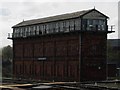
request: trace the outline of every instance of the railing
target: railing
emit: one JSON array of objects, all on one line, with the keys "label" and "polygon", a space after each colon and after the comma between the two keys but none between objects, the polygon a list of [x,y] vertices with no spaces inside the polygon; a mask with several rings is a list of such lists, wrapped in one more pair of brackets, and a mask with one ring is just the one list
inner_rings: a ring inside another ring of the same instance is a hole
[{"label": "railing", "polygon": [[23,38],[30,36],[36,36],[48,34],[57,33],[64,32],[64,33],[72,31],[77,31],[81,29],[79,28],[81,27],[77,26],[74,25],[73,27],[69,27],[57,28],[53,28],[52,30],[50,29],[46,30],[46,29],[42,31],[41,30],[37,31],[37,30],[29,32],[24,32],[20,33],[22,32],[14,33],[15,34],[8,33],[8,37],[9,39],[16,38],[20,37],[18,38],[23,37],[25,37]]},{"label": "railing", "polygon": [[110,32],[115,32],[113,31],[114,27],[113,25],[110,26],[104,26],[103,28],[93,27],[88,29],[87,27],[82,27],[82,30],[80,27],[72,26],[74,27],[63,28],[63,30],[62,30],[59,28],[58,27],[55,31],[55,29],[51,30],[44,30],[43,32],[39,31],[35,31],[37,30],[30,32],[24,32],[20,33],[22,32],[16,33],[12,34],[14,33],[8,33],[8,39],[17,38],[23,37],[23,38],[31,36],[38,36],[46,34],[57,33],[63,32],[64,33],[74,31],[103,31],[107,32],[105,31]]},{"label": "railing", "polygon": [[8,39],[9,39],[13,38],[13,33],[8,33]]},{"label": "railing", "polygon": [[115,29],[115,25],[111,25],[109,26],[108,26],[107,30],[109,31],[113,31]]}]

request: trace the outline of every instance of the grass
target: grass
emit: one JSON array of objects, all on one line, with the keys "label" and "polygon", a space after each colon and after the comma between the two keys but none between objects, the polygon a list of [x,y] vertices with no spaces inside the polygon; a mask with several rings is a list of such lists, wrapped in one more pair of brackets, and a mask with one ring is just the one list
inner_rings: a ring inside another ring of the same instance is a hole
[{"label": "grass", "polygon": [[120,88],[120,83],[98,83],[97,85],[104,87],[113,88]]},{"label": "grass", "polygon": [[[120,82],[114,83],[116,82],[111,82],[113,83],[99,83],[97,84],[104,87],[113,88],[119,88],[120,90]],[[113,77],[107,79],[109,80],[114,80],[112,81],[120,80],[120,76],[118,77]]]}]

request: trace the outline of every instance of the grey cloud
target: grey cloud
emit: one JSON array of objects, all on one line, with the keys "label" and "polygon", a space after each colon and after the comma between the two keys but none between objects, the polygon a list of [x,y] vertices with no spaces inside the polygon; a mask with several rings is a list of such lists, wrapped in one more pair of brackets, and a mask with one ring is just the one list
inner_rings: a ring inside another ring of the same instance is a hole
[{"label": "grey cloud", "polygon": [[0,16],[9,16],[10,15],[10,11],[8,9],[4,8],[0,8]]}]

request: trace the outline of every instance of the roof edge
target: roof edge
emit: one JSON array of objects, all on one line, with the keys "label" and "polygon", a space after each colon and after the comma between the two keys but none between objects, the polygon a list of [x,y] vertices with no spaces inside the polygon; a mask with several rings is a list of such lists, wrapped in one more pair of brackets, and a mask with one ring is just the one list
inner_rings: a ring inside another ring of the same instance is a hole
[{"label": "roof edge", "polygon": [[94,8],[84,14],[80,16],[83,16],[93,11],[96,11],[104,16],[109,19],[109,17],[102,13],[98,10]]},{"label": "roof edge", "polygon": [[[36,23],[32,23],[27,25],[22,25],[24,22],[28,22],[33,20],[46,19],[46,18],[50,18],[51,17],[52,18],[52,17],[62,16],[62,15],[73,14],[73,13],[76,13],[76,12],[72,12],[72,13],[60,14],[61,15],[49,16],[49,17],[39,18],[39,19],[31,19],[31,20],[26,20],[26,21],[23,21],[13,26],[12,26],[12,28],[23,27],[23,26],[36,25],[36,24],[41,24],[37,22]],[[82,11],[77,11],[77,12],[87,11],[82,14],[76,17],[71,17],[71,18],[77,18],[77,17],[81,17],[82,18],[85,15],[93,11],[96,11],[101,14],[105,17],[109,19],[109,17],[94,8],[93,9],[83,10]],[[53,20],[53,21],[57,21],[57,20]],[[68,19],[68,18],[65,18],[65,19]],[[62,20],[62,19],[59,19],[59,20]],[[49,20],[48,22],[50,22]],[[43,23],[45,23],[44,21]],[[70,19],[70,18],[69,18]],[[46,21],[47,22],[47,21]]]}]

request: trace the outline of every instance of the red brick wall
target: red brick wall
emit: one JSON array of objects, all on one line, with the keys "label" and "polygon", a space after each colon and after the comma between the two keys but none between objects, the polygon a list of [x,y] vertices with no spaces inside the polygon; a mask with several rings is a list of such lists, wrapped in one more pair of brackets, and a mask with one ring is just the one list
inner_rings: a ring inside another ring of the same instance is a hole
[{"label": "red brick wall", "polygon": [[105,80],[106,78],[106,38],[107,40],[106,34],[98,33],[94,33],[88,34],[90,33],[86,34],[88,33],[84,34],[83,33],[82,40],[82,71],[83,69],[82,73],[82,77],[80,77],[84,79],[82,80]]},{"label": "red brick wall", "polygon": [[16,57],[23,57],[23,45],[21,44],[16,44],[14,47],[15,51],[17,51],[15,54],[14,52],[15,56]]},{"label": "red brick wall", "polygon": [[35,43],[34,46],[34,57],[44,56],[43,55],[43,43],[41,42],[37,42],[39,43]]},{"label": "red brick wall", "polygon": [[[15,62],[17,66],[19,61],[24,68],[21,70],[24,70],[22,74],[22,75],[24,78],[28,78],[44,80],[67,81],[78,81],[79,79],[79,42],[79,35],[77,34],[60,34],[62,35],[47,36],[31,38],[21,39],[15,39],[14,42],[14,53],[15,53],[19,56],[20,53],[20,58],[15,55],[14,58],[14,62]],[[38,60],[38,58],[46,58],[46,60]],[[18,74],[14,70],[16,76],[18,76]],[[20,49],[18,52],[18,48]],[[21,68],[16,68],[19,69]],[[20,74],[19,70],[18,71]]]},{"label": "red brick wall", "polygon": [[[72,34],[73,33],[66,34],[46,35],[46,36],[30,38],[19,39],[15,39],[14,42],[14,52],[15,54],[14,59],[14,63],[19,66],[21,64],[23,69],[22,69],[24,73],[19,72],[20,69],[21,68],[17,68],[18,70],[17,72],[21,73],[23,77],[26,78],[38,79],[43,80],[49,80],[62,81],[66,81],[93,80],[105,80],[106,78],[106,40],[107,38],[106,33],[99,33],[95,32],[97,33],[82,33],[82,37],[81,39],[81,34],[76,33]],[[15,76],[19,76],[21,74],[16,73],[16,70],[16,66],[15,68],[14,66],[15,70],[14,69]],[[45,58],[45,60],[39,60],[39,58]],[[82,44],[81,42],[82,39]],[[82,52],[81,50],[82,47]]]}]

